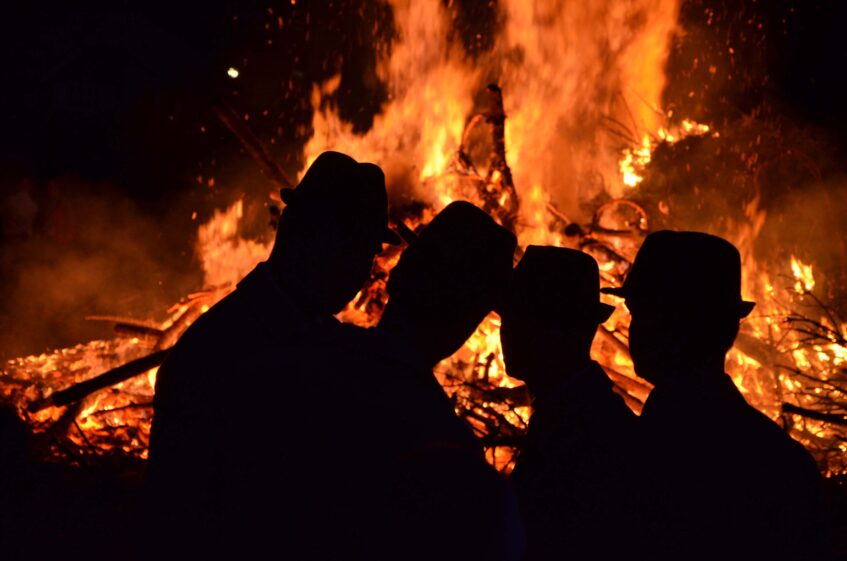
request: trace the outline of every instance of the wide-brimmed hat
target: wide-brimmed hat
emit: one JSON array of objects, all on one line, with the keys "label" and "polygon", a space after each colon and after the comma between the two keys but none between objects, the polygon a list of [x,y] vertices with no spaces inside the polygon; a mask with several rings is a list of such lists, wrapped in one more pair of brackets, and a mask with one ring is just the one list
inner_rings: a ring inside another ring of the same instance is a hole
[{"label": "wide-brimmed hat", "polygon": [[677,311],[731,314],[739,319],[745,317],[752,311],[755,303],[743,300],[741,296],[741,261],[739,252],[732,244],[720,237],[700,232],[657,231],[648,235],[637,254],[632,267],[621,288],[607,288],[602,291],[625,298],[628,307],[643,305],[671,307]]},{"label": "wide-brimmed hat", "polygon": [[388,227],[388,205],[384,174],[376,164],[360,163],[349,156],[338,152],[327,151],[318,156],[295,189],[285,188],[280,190],[280,197],[290,211],[336,222],[344,228],[354,227],[358,231],[372,232],[375,237],[385,243],[396,245],[400,243],[399,236]]},{"label": "wide-brimmed hat", "polygon": [[388,290],[390,296],[398,277],[404,277],[403,283],[413,282],[419,298],[441,304],[454,302],[460,305],[472,301],[493,307],[501,297],[511,274],[517,241],[514,234],[494,221],[487,213],[467,201],[457,201],[448,205],[424,228],[404,252],[389,279]]},{"label": "wide-brimmed hat", "polygon": [[613,306],[600,302],[598,263],[589,255],[578,250],[549,246],[529,246],[514,271],[508,292],[499,311],[505,317],[523,317],[551,327],[557,327],[580,318],[593,325],[605,322],[614,310]]}]

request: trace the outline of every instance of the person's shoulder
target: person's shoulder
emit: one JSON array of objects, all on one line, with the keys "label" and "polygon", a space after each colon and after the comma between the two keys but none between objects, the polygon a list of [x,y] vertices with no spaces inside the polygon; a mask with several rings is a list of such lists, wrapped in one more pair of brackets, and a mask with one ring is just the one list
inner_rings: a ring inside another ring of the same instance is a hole
[{"label": "person's shoulder", "polygon": [[593,414],[596,413],[602,421],[629,426],[634,425],[636,421],[636,416],[626,403],[622,396],[617,393],[613,382],[600,364],[594,362],[585,374],[588,383],[583,384],[584,392],[580,392],[574,397],[587,409]]},{"label": "person's shoulder", "polygon": [[818,472],[813,458],[803,445],[788,434],[774,421],[751,405],[746,404],[746,413],[751,433],[750,437],[752,442],[757,443],[759,447],[768,448],[759,452],[770,457],[776,464],[775,469],[783,468],[793,470],[802,470]]},{"label": "person's shoulder", "polygon": [[372,345],[371,336],[367,329],[351,324],[343,323],[332,318],[311,323],[300,331],[295,344],[285,351],[293,358],[307,353],[323,360],[331,360],[357,353]]},{"label": "person's shoulder", "polygon": [[350,359],[350,355],[357,347],[363,329],[352,325],[344,324],[331,319],[315,322],[305,327],[297,337],[291,339],[290,344],[275,346],[246,358],[240,366],[240,370],[247,372],[266,371],[270,370],[287,375],[289,382],[296,383],[297,379],[315,375],[320,372],[335,372],[342,368]]},{"label": "person's shoulder", "polygon": [[244,314],[239,304],[236,292],[232,292],[198,316],[182,335],[177,342],[175,349],[180,348],[184,351],[198,345],[208,348],[217,342],[237,337],[241,331],[239,327],[243,323],[242,318]]},{"label": "person's shoulder", "polygon": [[398,356],[393,339],[378,328],[368,328],[346,323],[338,323],[333,329],[325,331],[321,337],[309,337],[307,343],[321,349],[328,357],[341,358],[356,365],[367,365],[371,368],[390,368],[403,358]]},{"label": "person's shoulder", "polygon": [[158,372],[157,392],[160,385],[185,382],[192,383],[200,376],[208,383],[210,376],[223,368],[235,358],[239,345],[239,340],[250,337],[249,331],[234,326],[239,324],[238,305],[232,303],[230,294],[197,318],[175,342]]}]

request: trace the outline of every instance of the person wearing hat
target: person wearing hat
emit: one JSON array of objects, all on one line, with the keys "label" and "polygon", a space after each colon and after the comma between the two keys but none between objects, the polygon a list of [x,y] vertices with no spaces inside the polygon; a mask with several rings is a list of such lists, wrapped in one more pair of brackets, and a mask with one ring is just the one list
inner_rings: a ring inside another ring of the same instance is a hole
[{"label": "person wearing hat", "polygon": [[[303,327],[319,322],[334,323],[334,317],[364,284],[382,244],[400,241],[388,228],[388,209],[384,175],[378,166],[359,162],[339,152],[324,152],[310,166],[296,189],[283,189],[280,195],[286,204],[279,221],[275,244],[267,261],[260,264],[241,281],[235,290],[205,313],[181,337],[158,372],[146,483],[153,553],[182,553],[220,555],[219,538],[226,534],[221,489],[247,477],[231,450],[241,431],[249,431],[250,403],[233,399],[233,388],[245,385],[256,391],[264,380],[239,377],[239,365],[278,348],[294,348]],[[222,434],[234,435],[232,439],[221,439]]]},{"label": "person wearing hat", "polygon": [[599,325],[608,319],[614,308],[599,301],[599,272],[596,260],[581,251],[550,246],[529,246],[515,270],[510,288],[501,308],[501,338],[506,369],[510,376],[523,380],[534,397],[532,416],[511,477],[527,527],[528,560],[565,559],[610,559],[623,552],[619,547],[625,539],[608,540],[609,528],[621,533],[628,527],[625,476],[632,461],[630,446],[633,437],[635,416],[613,389],[613,385],[600,365],[590,358],[591,345]]},{"label": "person wearing hat", "polygon": [[312,344],[299,347],[296,355],[285,353],[261,362],[278,362],[279,372],[297,371],[285,384],[321,407],[305,411],[297,424],[311,435],[299,445],[297,486],[309,490],[294,522],[300,529],[290,535],[285,551],[296,552],[296,559],[520,560],[524,541],[516,504],[505,480],[486,463],[482,446],[468,425],[455,414],[454,407],[433,374],[433,367],[459,349],[500,299],[512,269],[516,237],[480,209],[467,202],[454,202],[441,211],[410,243],[391,272],[386,286],[389,298],[378,326],[366,329],[344,324],[333,330],[320,326],[312,331]]},{"label": "person wearing hat", "polygon": [[643,459],[641,466],[643,493],[639,522],[644,525],[643,557],[653,559],[827,559],[820,476],[812,457],[774,422],[748,404],[725,371],[726,356],[739,332],[739,323],[755,306],[741,298],[741,262],[738,250],[724,239],[700,232],[658,231],[647,236],[622,287],[606,291],[624,298],[632,317],[629,333],[630,349],[636,373],[655,385],[644,406],[640,421],[643,435]]}]

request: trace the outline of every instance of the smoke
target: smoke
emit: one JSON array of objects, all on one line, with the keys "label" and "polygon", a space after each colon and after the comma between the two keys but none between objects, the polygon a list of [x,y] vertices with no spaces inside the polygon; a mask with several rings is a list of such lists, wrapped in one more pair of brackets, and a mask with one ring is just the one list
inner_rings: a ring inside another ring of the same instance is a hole
[{"label": "smoke", "polygon": [[163,317],[166,309],[185,294],[202,285],[202,277],[192,250],[194,224],[185,201],[172,201],[166,216],[141,212],[135,203],[117,194],[114,186],[88,184],[75,179],[52,180],[35,198],[39,207],[35,231],[28,239],[4,243],[2,255],[2,312],[0,316],[0,357],[7,358],[42,352],[47,348],[65,347],[84,341],[112,336],[108,323],[85,321],[85,316],[103,314],[148,319],[153,314]]}]

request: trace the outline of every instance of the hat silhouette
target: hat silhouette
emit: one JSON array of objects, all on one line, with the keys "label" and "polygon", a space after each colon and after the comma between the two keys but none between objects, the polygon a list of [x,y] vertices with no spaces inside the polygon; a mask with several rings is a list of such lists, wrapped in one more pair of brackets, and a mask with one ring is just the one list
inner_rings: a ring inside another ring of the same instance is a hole
[{"label": "hat silhouette", "polygon": [[388,206],[384,174],[376,164],[358,162],[349,156],[338,152],[326,151],[319,155],[309,168],[296,188],[282,188],[279,195],[286,206],[286,211],[329,222],[335,227],[347,228],[372,235],[384,243],[399,245],[400,239],[388,226]]},{"label": "hat silhouette", "polygon": [[471,302],[493,306],[501,296],[511,274],[517,241],[514,234],[498,224],[486,213],[469,202],[457,201],[444,208],[420,233],[404,252],[391,274],[387,287],[390,296],[398,283],[412,283],[417,297],[440,306],[452,301],[461,306]]},{"label": "hat silhouette", "polygon": [[734,246],[723,238],[700,232],[678,232],[665,230],[652,233],[646,237],[621,288],[605,288],[602,292],[624,297],[629,308],[643,304],[672,307],[677,311],[731,314],[740,319],[747,316],[756,304],[741,299],[741,261],[739,252]]},{"label": "hat silhouette", "polygon": [[607,320],[615,308],[599,301],[599,271],[597,263],[591,256],[578,250],[549,246],[528,246],[513,274],[508,293],[500,310],[502,314],[512,317],[525,317],[554,328],[579,317],[591,324],[600,324]]}]

